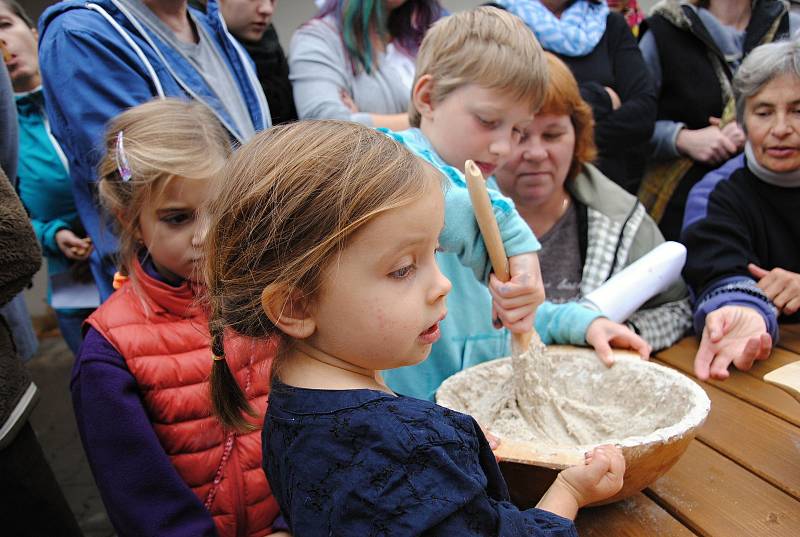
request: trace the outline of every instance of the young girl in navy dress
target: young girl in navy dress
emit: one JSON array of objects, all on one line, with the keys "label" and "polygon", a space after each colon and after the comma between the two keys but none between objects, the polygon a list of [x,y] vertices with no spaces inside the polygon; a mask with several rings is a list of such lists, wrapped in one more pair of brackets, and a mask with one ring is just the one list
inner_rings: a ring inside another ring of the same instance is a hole
[{"label": "young girl in navy dress", "polygon": [[379,371],[424,361],[439,336],[439,323],[447,313],[446,297],[451,287],[434,260],[445,222],[442,174],[393,140],[358,124],[312,120],[260,133],[232,157],[208,205],[209,229],[205,242],[206,276],[211,304],[210,318],[215,364],[212,374],[213,399],[221,419],[232,427],[246,426],[247,404],[228,368],[223,329],[255,338],[281,337],[263,433],[264,470],[292,533],[304,537],[322,535],[577,536],[572,520],[580,506],[612,496],[621,487],[625,463],[618,449],[608,446],[595,449],[585,464],[564,470],[536,508],[520,512],[509,500],[508,491],[490,447],[474,419],[423,400],[394,395],[383,382]]}]

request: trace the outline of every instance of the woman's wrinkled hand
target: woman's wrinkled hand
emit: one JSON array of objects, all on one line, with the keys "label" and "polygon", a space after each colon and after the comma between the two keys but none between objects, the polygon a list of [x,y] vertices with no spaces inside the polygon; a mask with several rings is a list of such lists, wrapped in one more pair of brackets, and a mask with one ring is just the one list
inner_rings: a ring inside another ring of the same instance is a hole
[{"label": "woman's wrinkled hand", "polygon": [[792,315],[800,309],[800,274],[795,273],[781,268],[775,268],[769,271],[751,263],[747,268],[758,281],[758,286],[767,296],[773,303],[780,312],[786,315]]},{"label": "woman's wrinkled hand", "polygon": [[704,381],[710,378],[723,380],[729,377],[728,367],[732,363],[739,369],[745,371],[750,369],[756,360],[763,360],[769,357],[772,344],[771,336],[767,333],[766,324],[760,313],[752,308],[744,306],[723,306],[707,315],[700,345],[694,361],[694,371],[697,378]]},{"label": "woman's wrinkled hand", "polygon": [[744,148],[746,140],[746,135],[743,130],[736,121],[731,121],[721,127],[721,122],[720,118],[710,117],[709,120],[710,125],[721,128],[722,134],[726,136],[729,140],[735,144],[737,148],[737,152]]},{"label": "woman's wrinkled hand", "polygon": [[711,125],[705,128],[694,130],[682,129],[677,136],[676,144],[679,152],[695,161],[712,165],[717,165],[727,160],[739,150],[737,144],[724,134],[718,126]]}]

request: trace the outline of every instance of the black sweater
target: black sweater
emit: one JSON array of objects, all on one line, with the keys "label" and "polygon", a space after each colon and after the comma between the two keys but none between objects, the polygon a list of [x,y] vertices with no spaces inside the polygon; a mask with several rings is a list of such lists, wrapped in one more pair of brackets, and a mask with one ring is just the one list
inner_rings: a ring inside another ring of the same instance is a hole
[{"label": "black sweater", "polygon": [[[595,140],[599,150],[598,166],[604,174],[635,195],[640,183],[649,149],[648,142],[652,134],[657,111],[655,89],[649,72],[636,41],[622,15],[613,12],[608,15],[606,30],[600,41],[589,55],[578,57],[559,56],[570,68],[578,81],[582,97],[591,105],[595,118]],[[623,105],[616,110],[612,109],[611,100],[604,88],[611,87],[619,96]]]},{"label": "black sweater", "polygon": [[240,40],[240,41],[255,63],[258,78],[268,102],[273,125],[297,120],[297,114],[293,97],[292,87],[289,78],[289,68],[287,60],[273,25],[270,25],[260,41],[252,43]]},{"label": "black sweater", "polygon": [[[771,185],[759,179],[745,166],[732,173],[729,179],[720,181],[709,191],[706,204],[693,203],[692,207],[701,213],[688,215],[693,221],[683,231],[681,239],[688,249],[687,261],[683,272],[685,279],[699,301],[732,278],[753,278],[746,267],[750,262],[768,270],[779,267],[800,274],[800,219],[797,212],[800,207],[800,187],[786,188]],[[799,314],[781,319],[793,322],[800,320]],[[733,289],[729,294],[732,301],[737,298]]]},{"label": "black sweater", "polygon": [[[653,132],[657,111],[655,90],[651,76],[634,37],[623,16],[615,11],[608,14],[605,33],[590,54],[578,57],[557,56],[568,65],[578,82],[582,98],[591,106],[595,121],[595,141],[599,151],[598,160],[594,163],[608,177],[631,193],[636,194],[643,175],[649,148],[648,142]],[[613,111],[610,97],[604,87],[610,87],[619,95],[622,105]],[[503,9],[502,6],[490,2],[486,4]]]}]

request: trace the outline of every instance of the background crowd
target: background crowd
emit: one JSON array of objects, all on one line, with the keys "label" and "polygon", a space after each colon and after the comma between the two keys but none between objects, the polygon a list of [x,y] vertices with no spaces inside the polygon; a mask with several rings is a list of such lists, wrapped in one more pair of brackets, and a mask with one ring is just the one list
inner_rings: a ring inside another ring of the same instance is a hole
[{"label": "background crowd", "polygon": [[[298,28],[278,28],[292,38],[284,52],[271,18],[282,6],[274,0],[66,0],[55,3],[34,22],[16,0],[0,0],[0,162],[2,274],[0,300],[0,480],[25,457],[37,488],[14,495],[19,502],[0,507],[21,522],[18,534],[80,535],[27,420],[39,394],[23,368],[37,346],[20,293],[45,258],[50,302],[65,340],[77,358],[71,387],[81,437],[111,519],[120,535],[179,534],[280,534],[291,529],[263,477],[259,434],[236,435],[215,421],[197,386],[207,389],[208,352],[227,359],[249,402],[264,414],[273,347],[257,351],[216,323],[196,302],[206,282],[195,274],[203,246],[202,207],[232,152],[275,126],[311,120],[341,120],[380,130],[443,173],[454,185],[463,185],[463,160],[475,159],[487,177],[514,275],[540,272],[544,301],[534,315],[509,313],[529,287],[493,284],[480,250],[470,250],[470,223],[451,233],[460,214],[454,194],[446,199],[447,219],[437,263],[452,285],[440,340],[427,361],[385,372],[385,382],[398,393],[430,400],[443,379],[468,366],[509,354],[509,330],[533,323],[546,342],[590,345],[610,364],[612,347],[632,348],[642,355],[668,347],[693,330],[702,343],[694,364],[698,379],[725,379],[730,365],[743,369],[768,356],[778,336],[778,323],[800,321],[800,228],[794,216],[800,204],[800,17],[790,2],[779,0],[661,0],[647,12],[634,0],[501,0],[486,3],[528,28],[546,53],[540,65],[486,60],[474,73],[447,60],[446,41],[423,40],[433,26],[451,15],[437,0],[323,0],[316,15]],[[649,300],[624,322],[612,322],[581,299],[665,240],[680,241],[688,249],[683,278]],[[41,509],[26,494],[46,498],[53,517],[24,515]],[[519,47],[523,59],[540,53],[510,39],[497,47]],[[186,354],[181,364],[155,365],[151,358]],[[119,465],[118,449],[133,444],[138,455]],[[243,498],[230,483],[233,475],[252,488]],[[162,500],[154,501],[152,475],[160,476]],[[161,472],[142,477],[136,469],[151,464]],[[533,121],[523,121],[531,101],[536,104]],[[153,343],[140,343],[142,329]]]}]

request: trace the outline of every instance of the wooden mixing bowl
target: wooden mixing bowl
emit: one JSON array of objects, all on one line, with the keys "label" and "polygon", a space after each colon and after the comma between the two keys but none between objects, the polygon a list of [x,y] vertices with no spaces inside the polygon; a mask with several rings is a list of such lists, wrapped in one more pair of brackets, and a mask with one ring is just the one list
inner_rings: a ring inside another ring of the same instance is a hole
[{"label": "wooden mixing bowl", "polygon": [[[620,492],[601,503],[608,503],[626,498],[642,490],[672,467],[683,454],[694,437],[697,429],[705,420],[710,408],[710,400],[699,385],[681,373],[657,364],[643,361],[635,354],[624,351],[615,351],[615,365],[608,370],[590,349],[566,346],[549,346],[547,351],[574,361],[579,360],[580,367],[586,367],[588,373],[567,382],[592,382],[586,397],[594,397],[593,391],[603,387],[605,382],[627,391],[638,390],[654,410],[669,405],[669,416],[675,423],[662,423],[651,431],[602,439],[588,444],[574,445],[556,445],[502,436],[500,446],[496,452],[513,501],[521,508],[534,506],[554,480],[560,470],[575,464],[583,464],[584,453],[601,444],[616,444],[622,449],[626,462],[623,488]],[[474,415],[475,401],[463,395],[476,385],[499,385],[508,390],[512,373],[511,358],[502,358],[469,368],[452,376],[441,385],[436,396],[438,404],[460,412]],[[634,368],[646,368],[646,374],[654,381],[627,384],[618,380]],[[482,427],[494,433],[491,423],[481,423]]]}]

